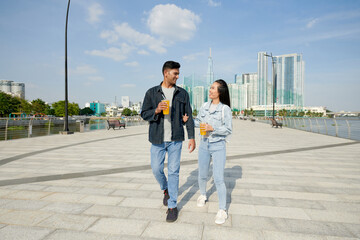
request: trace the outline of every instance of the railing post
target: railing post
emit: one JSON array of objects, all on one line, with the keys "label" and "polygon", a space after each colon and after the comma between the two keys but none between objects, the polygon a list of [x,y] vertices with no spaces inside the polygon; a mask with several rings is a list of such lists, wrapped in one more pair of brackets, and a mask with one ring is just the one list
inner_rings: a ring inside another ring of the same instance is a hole
[{"label": "railing post", "polygon": [[336,136],[337,138],[338,136],[338,126],[336,120],[334,119],[335,124]]},{"label": "railing post", "polygon": [[318,129],[318,133],[320,133],[319,122],[318,124],[318,119],[316,118],[317,127]]},{"label": "railing post", "polygon": [[307,128],[305,127],[306,125],[304,117],[303,119],[302,117],[303,123],[306,131]]},{"label": "railing post", "polygon": [[309,117],[310,128],[310,132],[312,132],[312,126],[311,119]]},{"label": "railing post", "polygon": [[351,130],[350,126],[348,122],[348,120],[345,120],[347,124],[348,128],[348,138],[351,139]]},{"label": "railing post", "polygon": [[48,131],[48,135],[50,135],[51,123],[51,118],[49,118],[49,122]]},{"label": "railing post", "polygon": [[7,140],[7,136],[8,124],[9,119],[7,119],[5,129],[5,142]]},{"label": "railing post", "polygon": [[294,129],[296,129],[296,125],[295,118],[293,118],[294,125]]},{"label": "railing post", "polygon": [[31,118],[29,122],[28,133],[28,138],[30,138],[32,134],[32,122],[33,118]]},{"label": "railing post", "polygon": [[328,130],[326,120],[325,118],[324,121],[326,131],[326,135],[328,135]]}]

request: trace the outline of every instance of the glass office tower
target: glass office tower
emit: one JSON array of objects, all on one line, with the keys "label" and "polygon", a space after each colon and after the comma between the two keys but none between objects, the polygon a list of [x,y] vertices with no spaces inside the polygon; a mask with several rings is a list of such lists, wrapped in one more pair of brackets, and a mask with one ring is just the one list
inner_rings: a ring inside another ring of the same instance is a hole
[{"label": "glass office tower", "polygon": [[267,99],[268,73],[268,61],[267,56],[264,56],[268,53],[264,52],[259,52],[258,55],[258,97],[257,102],[253,103],[255,105],[265,105],[269,103],[267,103]]},{"label": "glass office tower", "polygon": [[276,103],[283,105],[289,104],[294,105],[297,109],[302,109],[304,105],[304,72],[305,64],[302,58],[302,54],[298,54],[288,54],[284,55],[276,56],[275,72],[277,81],[276,88]]}]

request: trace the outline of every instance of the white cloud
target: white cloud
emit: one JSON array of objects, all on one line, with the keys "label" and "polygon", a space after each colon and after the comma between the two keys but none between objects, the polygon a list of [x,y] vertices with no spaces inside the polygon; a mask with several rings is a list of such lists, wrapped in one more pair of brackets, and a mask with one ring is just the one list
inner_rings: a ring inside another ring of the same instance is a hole
[{"label": "white cloud", "polygon": [[197,57],[202,56],[206,55],[205,54],[204,52],[199,52],[197,53],[192,54],[184,56],[183,55],[183,60],[190,61],[192,61],[197,59]]},{"label": "white cloud", "polygon": [[127,59],[127,58],[131,51],[133,51],[135,48],[124,43],[121,45],[121,49],[113,47],[110,48],[103,51],[99,50],[86,51],[85,53],[95,56],[99,56],[103,57],[110,58],[116,61],[121,61]]},{"label": "white cloud", "polygon": [[148,54],[150,53],[145,50],[139,50],[137,53],[140,55],[150,55]]},{"label": "white cloud", "polygon": [[146,46],[152,51],[159,53],[164,53],[167,51],[166,50],[163,45],[164,45],[162,41],[156,39],[150,35],[138,32],[129,26],[128,23],[123,23],[121,24],[115,24],[113,30],[108,30],[101,33],[100,37],[108,40],[108,43],[116,43],[121,39],[125,40],[129,43],[136,46]]},{"label": "white cloud", "polygon": [[86,75],[93,74],[97,73],[98,71],[97,69],[89,65],[83,64],[85,65],[80,65],[78,66],[74,69],[70,69],[70,74],[82,75]]},{"label": "white cloud", "polygon": [[134,88],[137,86],[134,84],[123,84],[121,85],[120,86],[120,87],[125,88]]},{"label": "white cloud", "polygon": [[150,11],[149,16],[147,23],[152,33],[156,34],[162,39],[173,42],[180,41],[185,41],[191,39],[195,33],[197,29],[197,25],[201,22],[201,18],[197,15],[189,10],[181,8],[173,4],[169,4],[163,5],[161,4],[156,6]]},{"label": "white cloud", "polygon": [[209,0],[208,3],[208,5],[212,7],[216,7],[221,6],[221,2],[216,2],[212,0]]},{"label": "white cloud", "polygon": [[134,61],[132,62],[128,62],[124,64],[127,65],[125,66],[136,67],[140,64],[138,62]]},{"label": "white cloud", "polygon": [[317,18],[311,20],[307,23],[306,28],[312,28],[315,24],[316,23],[320,20]]},{"label": "white cloud", "polygon": [[100,16],[104,14],[104,11],[102,7],[99,3],[93,3],[93,4],[89,6],[87,10],[88,10],[88,17],[87,21],[92,24],[96,23],[100,21]]},{"label": "white cloud", "polygon": [[104,78],[100,76],[92,76],[87,78],[89,79],[89,80],[93,82],[100,82],[104,81]]}]

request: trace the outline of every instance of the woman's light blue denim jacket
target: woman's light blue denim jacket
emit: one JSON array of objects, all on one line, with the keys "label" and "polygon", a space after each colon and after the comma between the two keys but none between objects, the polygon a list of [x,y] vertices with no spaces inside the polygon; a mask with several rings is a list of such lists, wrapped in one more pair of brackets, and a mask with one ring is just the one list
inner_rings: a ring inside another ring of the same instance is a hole
[{"label": "woman's light blue denim jacket", "polygon": [[[231,110],[229,106],[225,105],[220,102],[214,112],[210,112],[211,101],[204,104],[200,109],[198,114],[194,122],[196,128],[199,128],[201,122],[205,122],[213,127],[214,131],[209,134],[208,138],[210,142],[215,142],[225,140],[227,136],[232,133],[232,114]],[[224,105],[224,119],[222,119],[222,109]]]}]

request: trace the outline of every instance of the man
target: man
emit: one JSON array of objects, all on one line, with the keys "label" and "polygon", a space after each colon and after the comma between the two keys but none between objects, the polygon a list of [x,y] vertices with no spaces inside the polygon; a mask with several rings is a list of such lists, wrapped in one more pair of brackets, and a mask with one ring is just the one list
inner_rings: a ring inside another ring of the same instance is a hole
[{"label": "man", "polygon": [[[144,120],[149,121],[149,140],[152,144],[151,149],[151,166],[154,175],[164,193],[163,204],[168,207],[166,222],[173,222],[177,220],[178,215],[177,202],[179,183],[179,178],[180,162],[182,146],[182,141],[184,141],[184,129],[183,125],[185,124],[187,129],[189,142],[188,148],[191,153],[196,147],[194,136],[194,123],[192,117],[192,110],[190,105],[188,93],[183,89],[175,85],[179,77],[179,72],[180,64],[173,61],[168,61],[163,64],[162,72],[164,77],[163,82],[159,85],[149,89],[146,93],[144,98],[141,116]],[[164,164],[166,151],[168,154],[168,180],[164,173]],[[167,109],[167,103],[161,101],[165,99],[169,100],[169,115],[162,112]]]}]

